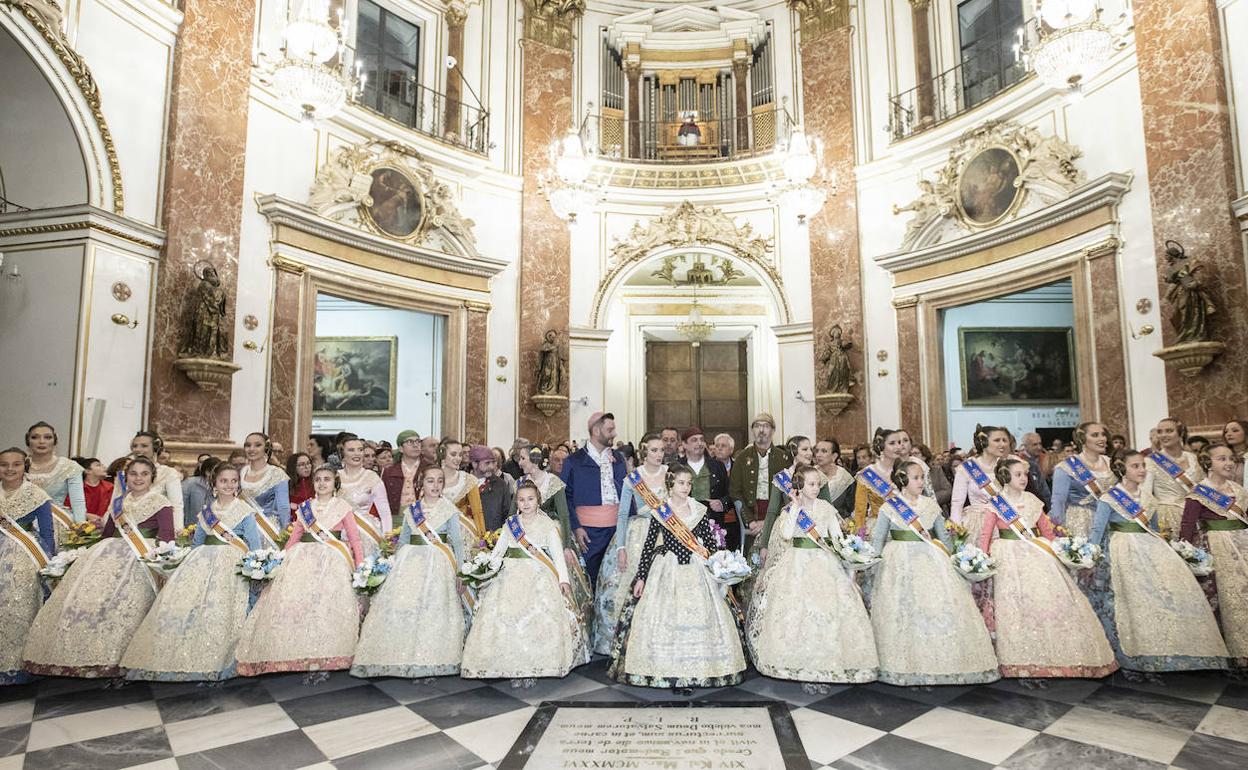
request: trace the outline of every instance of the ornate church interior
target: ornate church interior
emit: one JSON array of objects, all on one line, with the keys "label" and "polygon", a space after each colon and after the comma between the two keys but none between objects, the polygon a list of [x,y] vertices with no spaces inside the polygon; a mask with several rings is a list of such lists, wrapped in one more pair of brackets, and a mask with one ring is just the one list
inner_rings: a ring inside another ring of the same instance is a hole
[{"label": "ornate church interior", "polygon": [[0,770],[23,768],[845,768],[1248,767],[1248,0],[0,0],[0,465]]}]

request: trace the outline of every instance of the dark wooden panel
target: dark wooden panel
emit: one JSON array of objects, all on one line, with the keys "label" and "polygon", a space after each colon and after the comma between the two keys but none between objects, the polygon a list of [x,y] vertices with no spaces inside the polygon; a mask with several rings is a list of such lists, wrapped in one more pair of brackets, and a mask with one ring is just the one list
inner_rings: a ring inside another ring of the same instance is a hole
[{"label": "dark wooden panel", "polygon": [[726,342],[704,343],[696,348],[688,343],[651,341],[647,343],[646,367],[647,399],[647,431],[656,431],[665,426],[685,427],[692,424],[699,425],[706,431],[708,442],[719,432],[730,433],[741,447],[746,440],[747,392],[746,346],[744,342]]}]

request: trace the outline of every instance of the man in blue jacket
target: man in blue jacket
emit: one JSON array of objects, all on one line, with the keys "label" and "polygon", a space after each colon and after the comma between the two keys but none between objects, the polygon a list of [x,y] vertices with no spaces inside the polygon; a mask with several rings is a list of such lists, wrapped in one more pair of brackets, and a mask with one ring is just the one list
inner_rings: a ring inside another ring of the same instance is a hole
[{"label": "man in blue jacket", "polygon": [[612,448],[616,433],[613,414],[599,411],[590,416],[588,423],[589,439],[585,446],[575,452],[565,460],[560,476],[565,485],[571,527],[585,554],[586,570],[591,586],[595,586],[601,562],[614,534],[622,485],[626,472],[625,460],[620,452]]}]

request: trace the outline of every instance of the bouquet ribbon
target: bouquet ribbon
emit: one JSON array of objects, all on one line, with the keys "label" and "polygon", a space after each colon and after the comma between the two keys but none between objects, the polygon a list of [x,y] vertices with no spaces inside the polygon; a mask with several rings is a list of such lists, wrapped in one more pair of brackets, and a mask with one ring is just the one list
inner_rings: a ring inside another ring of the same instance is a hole
[{"label": "bouquet ribbon", "polygon": [[14,519],[5,514],[0,514],[0,531],[11,540],[15,542],[31,558],[37,569],[43,569],[48,564],[48,557],[37,540],[27,531],[21,528]]},{"label": "bouquet ribbon", "polygon": [[1164,540],[1161,534],[1151,528],[1145,511],[1138,501],[1134,500],[1121,486],[1115,485],[1108,493],[1111,507],[1157,538]]},{"label": "bouquet ribbon", "polygon": [[1173,479],[1181,484],[1190,494],[1195,484],[1178,463],[1158,450],[1150,453],[1149,458],[1169,476]]},{"label": "bouquet ribbon", "polygon": [[1007,524],[1018,537],[1036,547],[1042,551],[1056,558],[1057,554],[1049,543],[1042,538],[1037,536],[1028,528],[1024,526],[1020,515],[1002,495],[991,497],[990,502],[1000,519]]},{"label": "bouquet ribbon", "polygon": [[1073,455],[1062,463],[1061,467],[1076,480],[1087,488],[1095,496],[1100,498],[1104,493],[1094,475],[1077,455]]},{"label": "bouquet ribbon", "polygon": [[[946,556],[951,555],[947,547],[938,540],[934,540],[923,526],[916,511],[890,488],[890,494],[885,499],[886,503],[893,508],[902,521],[924,542],[942,551]],[[869,468],[864,473],[864,478],[867,471],[875,472]]]},{"label": "bouquet ribbon", "polygon": [[1200,502],[1215,511],[1229,518],[1237,519],[1242,523],[1248,524],[1248,520],[1233,496],[1218,492],[1202,482],[1196,485],[1192,493]]},{"label": "bouquet ribbon", "polygon": [[[325,530],[316,519],[310,500],[306,500],[299,507],[300,517],[305,529],[320,543],[328,545],[336,550],[347,561],[349,570],[354,571],[355,567],[354,559],[348,547],[331,533]],[[256,519],[262,519],[263,515],[257,515]]]},{"label": "bouquet ribbon", "polygon": [[219,518],[211,509],[211,505],[205,505],[199,516],[199,524],[210,531],[219,539],[239,549],[245,554],[250,550],[249,546],[235,533],[224,525]]}]

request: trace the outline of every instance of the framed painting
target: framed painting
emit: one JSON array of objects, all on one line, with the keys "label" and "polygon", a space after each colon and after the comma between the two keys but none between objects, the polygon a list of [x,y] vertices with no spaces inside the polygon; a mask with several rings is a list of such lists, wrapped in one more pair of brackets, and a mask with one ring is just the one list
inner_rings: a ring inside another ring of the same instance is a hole
[{"label": "framed painting", "polygon": [[377,231],[392,238],[408,240],[417,236],[421,231],[425,216],[425,202],[419,186],[413,179],[401,170],[392,166],[378,166],[371,171],[372,182],[369,193],[372,204],[363,207],[368,220]]},{"label": "framed painting", "polygon": [[990,146],[977,153],[966,162],[958,179],[957,194],[958,207],[964,221],[973,227],[986,228],[998,223],[1014,211],[1024,191],[1015,184],[1020,174],[1020,166],[1018,160],[1010,150],[1000,146]]},{"label": "framed painting", "polygon": [[1068,327],[1052,328],[960,328],[958,332],[963,406],[1038,405],[1076,405],[1078,401],[1072,329]]},{"label": "framed painting", "polygon": [[397,337],[316,337],[314,350],[312,407],[314,416],[391,416],[395,415],[397,367]]}]

